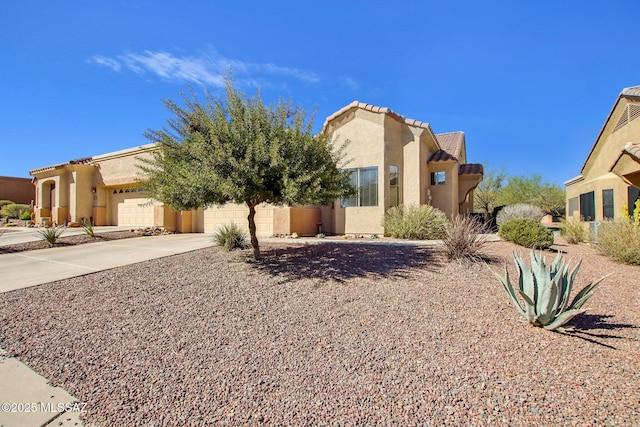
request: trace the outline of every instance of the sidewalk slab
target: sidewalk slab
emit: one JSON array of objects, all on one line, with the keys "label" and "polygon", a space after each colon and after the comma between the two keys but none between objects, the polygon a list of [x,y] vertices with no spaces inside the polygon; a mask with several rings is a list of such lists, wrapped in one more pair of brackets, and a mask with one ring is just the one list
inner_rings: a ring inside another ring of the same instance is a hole
[{"label": "sidewalk slab", "polygon": [[[0,377],[2,381],[2,387],[0,387],[0,426],[32,426],[37,427],[49,424],[58,425],[60,417],[73,418],[80,421],[77,413],[65,413],[65,409],[74,407],[75,398],[61,388],[50,385],[46,379],[35,372],[18,360],[0,355]],[[77,405],[79,409],[83,405]]]},{"label": "sidewalk slab", "polygon": [[0,286],[0,293],[87,274],[94,272],[204,248],[213,245],[211,236],[207,234],[195,234],[177,234],[141,237],[104,242],[100,242],[66,247],[52,248],[0,255],[0,272],[2,272]]}]

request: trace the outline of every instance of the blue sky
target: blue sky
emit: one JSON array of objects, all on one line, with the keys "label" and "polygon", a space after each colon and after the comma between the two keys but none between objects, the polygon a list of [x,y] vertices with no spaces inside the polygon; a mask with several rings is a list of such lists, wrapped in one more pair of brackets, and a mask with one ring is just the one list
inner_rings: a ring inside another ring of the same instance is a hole
[{"label": "blue sky", "polygon": [[504,1],[324,1],[320,2],[254,1],[135,1],[81,2],[39,1],[5,2],[0,20],[0,175],[28,177],[31,169],[145,144],[144,131],[161,128],[170,116],[161,100],[178,98],[188,85],[220,93],[221,73],[232,67],[238,88],[251,95],[260,87],[264,100],[291,99],[311,111],[317,108],[316,125],[318,130],[327,116],[355,100],[389,108],[406,117],[430,123],[435,133],[463,130],[466,134],[468,161],[506,169],[512,175],[540,173],[546,180],[559,184],[577,175],[618,94],[626,87],[640,84],[640,59],[634,20],[640,13],[639,1],[543,0],[532,2]]}]

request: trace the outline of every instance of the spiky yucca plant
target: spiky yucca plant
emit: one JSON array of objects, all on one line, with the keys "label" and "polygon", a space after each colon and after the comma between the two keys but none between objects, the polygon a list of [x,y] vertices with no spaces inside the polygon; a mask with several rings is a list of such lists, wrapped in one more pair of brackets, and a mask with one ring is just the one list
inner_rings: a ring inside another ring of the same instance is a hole
[{"label": "spiky yucca plant", "polygon": [[94,227],[92,223],[89,219],[85,218],[84,217],[81,221],[81,226],[85,235],[87,235],[91,237],[96,237]]},{"label": "spiky yucca plant", "polygon": [[[581,261],[569,272],[569,264],[565,262],[560,252],[556,257],[548,269],[543,256],[531,250],[531,270],[518,254],[514,251],[514,259],[519,272],[519,289],[514,289],[508,272],[505,267],[505,276],[494,273],[505,289],[511,301],[518,311],[522,315],[533,325],[549,330],[554,330],[564,325],[577,315],[585,311],[582,307],[587,300],[594,294],[596,288],[603,278],[584,287],[569,304],[570,298]],[[525,301],[523,305],[518,295]]]},{"label": "spiky yucca plant", "polygon": [[226,251],[230,251],[236,248],[243,249],[247,248],[249,245],[247,242],[247,233],[234,223],[220,226],[215,234],[214,232],[214,240],[219,246],[223,247]]},{"label": "spiky yucca plant", "polygon": [[40,236],[41,240],[42,240],[48,243],[50,247],[54,246],[57,241],[64,232],[66,228],[61,226],[54,226],[48,227],[38,229],[37,232]]}]

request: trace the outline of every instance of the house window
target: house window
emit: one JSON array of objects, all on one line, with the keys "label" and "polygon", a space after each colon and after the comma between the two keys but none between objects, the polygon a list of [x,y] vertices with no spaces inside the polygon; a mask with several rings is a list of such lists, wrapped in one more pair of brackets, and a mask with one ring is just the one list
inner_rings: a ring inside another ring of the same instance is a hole
[{"label": "house window", "polygon": [[573,197],[575,198],[570,198],[568,202],[568,216],[571,217],[575,212],[579,211],[579,198],[577,197]]},{"label": "house window", "polygon": [[367,167],[365,168],[360,168],[346,169],[350,174],[350,183],[356,190],[355,194],[347,197],[343,197],[341,201],[341,207],[351,207],[374,206],[378,205],[378,167]]},{"label": "house window", "polygon": [[637,188],[629,185],[628,190],[628,204],[627,202],[629,216],[632,216],[634,211],[635,207],[636,200],[640,197],[640,189]]},{"label": "house window", "polygon": [[613,189],[602,189],[603,207],[603,218],[608,219],[614,219],[614,194]]},{"label": "house window", "polygon": [[581,218],[585,221],[591,221],[595,220],[595,204],[594,191],[588,193],[584,193],[580,195],[580,214]]},{"label": "house window", "polygon": [[390,166],[389,169],[389,206],[392,207],[400,205],[399,190],[399,166]]},{"label": "house window", "polygon": [[446,175],[445,171],[439,171],[435,172],[432,172],[430,176],[431,176],[431,185],[440,185],[445,184],[446,180]]}]

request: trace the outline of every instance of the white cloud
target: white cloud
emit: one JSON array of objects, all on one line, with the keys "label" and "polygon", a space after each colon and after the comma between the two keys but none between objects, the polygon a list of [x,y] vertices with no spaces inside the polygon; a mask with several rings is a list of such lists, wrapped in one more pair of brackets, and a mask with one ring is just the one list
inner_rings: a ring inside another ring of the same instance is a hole
[{"label": "white cloud", "polygon": [[121,67],[121,63],[117,60],[99,55],[96,55],[90,59],[90,62],[96,63],[96,64],[108,67],[117,72],[120,71]]},{"label": "white cloud", "polygon": [[349,89],[354,90],[354,91],[359,89],[360,88],[360,84],[355,80],[347,77],[343,79],[343,84],[349,88]]},{"label": "white cloud", "polygon": [[223,86],[223,79],[219,72],[211,67],[201,59],[196,57],[185,57],[179,58],[165,52],[156,52],[146,51],[142,54],[138,54],[128,53],[119,57],[125,66],[136,73],[141,74],[148,72],[155,74],[166,80],[171,80],[184,81],[192,83],[215,86]]},{"label": "white cloud", "polygon": [[125,68],[138,74],[153,74],[165,80],[185,82],[220,87],[224,85],[224,79],[222,75],[232,69],[234,76],[239,77],[246,81],[256,81],[265,75],[276,75],[290,77],[303,82],[314,84],[319,83],[320,79],[315,73],[294,68],[281,66],[271,63],[252,63],[224,57],[220,55],[213,49],[209,49],[196,56],[176,56],[167,52],[145,51],[141,53],[126,53],[113,58],[97,55],[91,58],[91,62],[118,71]]}]

